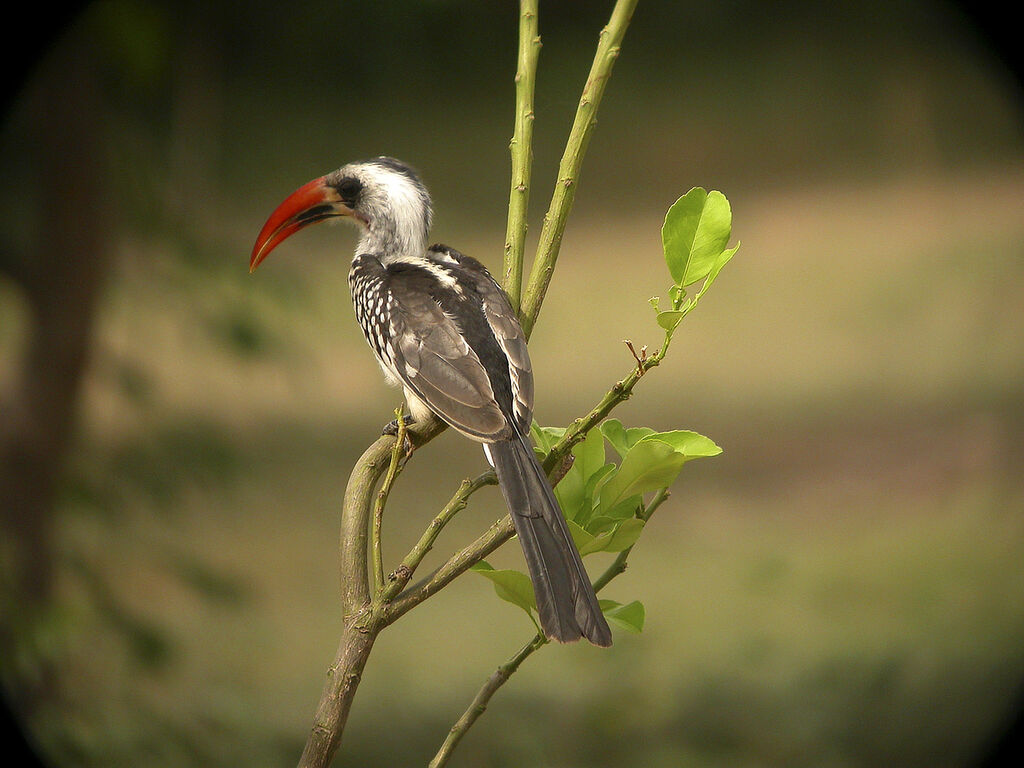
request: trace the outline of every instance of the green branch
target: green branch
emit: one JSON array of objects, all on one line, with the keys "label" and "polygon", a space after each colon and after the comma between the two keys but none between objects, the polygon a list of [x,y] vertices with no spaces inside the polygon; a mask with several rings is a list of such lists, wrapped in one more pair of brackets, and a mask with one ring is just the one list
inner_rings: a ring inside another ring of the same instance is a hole
[{"label": "green branch", "polygon": [[453,555],[439,568],[421,583],[401,594],[386,607],[385,619],[388,624],[392,623],[405,613],[435,594],[456,578],[510,539],[515,533],[511,518],[507,515],[494,523],[472,543]]},{"label": "green branch", "polygon": [[[327,768],[339,746],[349,712],[367,660],[378,633],[385,626],[378,612],[371,610],[369,579],[367,571],[367,541],[375,487],[391,464],[396,445],[401,445],[393,436],[382,436],[367,449],[355,464],[346,487],[341,519],[339,548],[342,614],[342,631],[334,661],[329,669],[310,733],[299,763],[299,768]],[[432,419],[409,428],[408,434],[414,445],[421,446],[430,441],[445,428],[439,420]]]},{"label": "green branch", "polygon": [[525,334],[529,337],[536,322],[554,270],[567,220],[573,204],[582,164],[596,121],[596,115],[624,36],[638,0],[617,0],[609,21],[600,34],[597,50],[578,107],[559,167],[558,176],[551,201],[543,222],[536,256],[532,265],[530,277],[522,302],[520,317]]},{"label": "green branch", "polygon": [[521,0],[520,7],[518,60],[515,81],[516,106],[513,137],[510,142],[511,170],[509,205],[503,267],[503,284],[513,308],[518,314],[521,298],[523,265],[528,218],[529,193],[531,180],[533,155],[532,148],[535,80],[541,42],[538,32],[538,0]]},{"label": "green branch", "polygon": [[[486,471],[473,480],[464,480],[452,498],[431,522],[425,530],[421,537],[389,578],[389,584],[382,594],[382,603],[389,604],[405,587],[447,523],[459,512],[466,507],[470,496],[484,486],[497,484],[497,479],[493,471]],[[405,611],[399,612],[392,606],[385,606],[385,621],[389,624]]]},{"label": "green branch", "polygon": [[384,506],[402,466],[401,460],[406,454],[406,425],[403,416],[403,410],[401,406],[395,411],[397,428],[388,467],[374,505],[370,546],[374,583],[374,595],[378,597],[383,594],[385,586],[382,549],[382,529]]},{"label": "green branch", "polygon": [[[605,419],[615,407],[631,397],[633,390],[642,377],[650,370],[659,365],[667,352],[672,332],[666,332],[665,340],[661,348],[652,356],[647,356],[643,349],[639,355],[634,352],[635,366],[626,377],[615,383],[592,410],[586,415],[571,422],[562,437],[558,440],[542,463],[546,471],[566,457],[575,445],[585,439],[588,433]],[[631,343],[627,341],[629,348],[633,351]]]}]

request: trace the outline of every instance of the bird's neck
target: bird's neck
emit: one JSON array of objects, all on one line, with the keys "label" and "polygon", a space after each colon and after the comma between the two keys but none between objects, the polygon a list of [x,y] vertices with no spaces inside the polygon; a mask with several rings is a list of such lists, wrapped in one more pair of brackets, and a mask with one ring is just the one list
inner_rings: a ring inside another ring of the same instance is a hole
[{"label": "bird's neck", "polygon": [[363,233],[359,244],[361,253],[373,253],[384,264],[405,259],[421,257],[425,251],[432,217],[429,198],[423,190],[408,183],[402,178],[389,180],[385,195],[368,195],[363,201],[361,210],[363,227]]},{"label": "bird's neck", "polygon": [[404,226],[391,219],[376,219],[364,227],[358,244],[357,253],[367,253],[375,255],[382,263],[386,264],[397,261],[421,257],[425,251],[427,235],[422,225],[414,225],[410,221]]}]

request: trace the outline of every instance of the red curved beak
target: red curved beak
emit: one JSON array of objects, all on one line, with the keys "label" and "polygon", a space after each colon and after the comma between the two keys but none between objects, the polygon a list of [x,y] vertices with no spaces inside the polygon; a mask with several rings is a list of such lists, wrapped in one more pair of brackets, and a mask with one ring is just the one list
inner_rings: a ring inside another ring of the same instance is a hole
[{"label": "red curved beak", "polygon": [[320,177],[302,186],[286,198],[268,218],[257,238],[252,251],[250,261],[250,272],[253,272],[272,250],[294,233],[310,225],[332,217],[350,215],[352,210],[341,203],[335,190],[324,183],[324,177]]}]

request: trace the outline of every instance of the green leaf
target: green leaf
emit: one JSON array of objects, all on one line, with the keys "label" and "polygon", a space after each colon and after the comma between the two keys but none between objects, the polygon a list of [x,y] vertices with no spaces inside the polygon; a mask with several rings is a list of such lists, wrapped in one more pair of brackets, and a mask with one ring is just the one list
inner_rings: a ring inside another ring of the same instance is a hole
[{"label": "green leaf", "polygon": [[496,570],[485,561],[481,561],[470,568],[471,570],[493,581],[495,592],[500,598],[521,608],[529,614],[536,609],[535,595],[531,581],[526,574],[512,569]]},{"label": "green leaf", "polygon": [[619,522],[612,528],[596,536],[591,536],[590,541],[583,544],[580,548],[581,555],[585,555],[600,551],[619,552],[628,548],[636,542],[644,528],[644,522],[638,518],[630,517]]},{"label": "green leaf", "polygon": [[686,459],[685,455],[676,451],[670,443],[654,439],[642,439],[635,443],[628,451],[624,457],[618,471],[601,487],[599,495],[599,513],[607,515],[618,505],[634,496],[667,487],[673,483]]},{"label": "green leaf", "polygon": [[587,492],[588,488],[592,488],[591,479],[594,474],[601,471],[605,464],[604,438],[598,430],[592,429],[583,440],[573,447],[572,452],[574,459],[571,467],[555,488],[556,497],[567,519],[576,520],[583,524],[590,514],[592,496]]},{"label": "green leaf", "polygon": [[673,307],[677,309],[682,306],[687,293],[685,288],[679,285],[674,285],[669,288],[670,299]]},{"label": "green leaf", "polygon": [[544,453],[548,453],[552,448],[565,433],[565,428],[551,427],[541,427],[534,421],[531,425],[531,435],[536,446],[541,449]]},{"label": "green leaf", "polygon": [[706,277],[713,269],[718,258],[725,249],[731,234],[732,215],[728,200],[722,193],[715,191],[709,193],[699,187],[695,187],[675,202],[667,212],[662,231],[662,236],[665,260],[675,283],[680,286],[688,286]]},{"label": "green leaf", "polygon": [[620,456],[624,457],[630,448],[637,442],[648,435],[654,434],[654,430],[647,427],[637,427],[625,429],[617,419],[608,419],[601,424],[601,431],[604,436]]},{"label": "green leaf", "polygon": [[627,439],[625,429],[619,420],[611,418],[605,420],[600,427],[602,433],[616,451],[622,456],[628,451]]},{"label": "green leaf", "polygon": [[660,326],[670,333],[676,329],[684,317],[694,309],[700,299],[710,287],[723,267],[739,249],[740,245],[738,244],[734,247],[724,251],[715,259],[712,267],[696,295],[684,301],[685,292],[678,286],[673,286],[674,289],[678,288],[681,293],[677,303],[672,304],[678,308],[672,310],[660,311],[656,313],[656,320]]},{"label": "green leaf", "polygon": [[605,465],[605,455],[604,438],[600,431],[592,428],[583,441],[574,446],[573,451],[575,458],[573,469],[579,471],[585,483],[593,474]]},{"label": "green leaf", "polygon": [[645,610],[643,604],[637,600],[624,605],[610,600],[600,600],[599,605],[608,621],[623,629],[633,633],[641,633],[645,620]]},{"label": "green leaf", "polygon": [[588,478],[583,490],[583,506],[572,519],[586,529],[590,530],[590,520],[593,512],[595,495],[596,491],[607,477],[615,472],[617,468],[616,464],[609,463],[597,470]]},{"label": "green leaf", "polygon": [[581,517],[586,517],[590,512],[584,493],[584,486],[579,472],[574,472],[572,467],[554,488],[556,498],[564,516],[569,520],[576,520]]},{"label": "green leaf", "polygon": [[608,539],[610,538],[611,532],[595,536],[591,536],[589,541],[578,545],[578,549],[581,556],[586,556],[598,552],[604,551]]},{"label": "green leaf", "polygon": [[741,248],[739,243],[730,249],[724,251],[714,260],[714,264],[706,277],[705,281],[698,292],[689,303],[688,310],[693,308],[710,287],[721,270],[735,254]]},{"label": "green leaf", "polygon": [[686,310],[674,310],[659,312],[656,316],[656,320],[659,325],[666,330],[671,331],[675,329],[689,311],[689,303]]},{"label": "green leaf", "polygon": [[665,432],[655,433],[645,436],[643,440],[655,440],[671,445],[674,451],[681,454],[688,460],[696,458],[714,456],[722,453],[722,449],[710,439],[696,432],[684,430],[675,430]]},{"label": "green leaf", "polygon": [[572,520],[567,520],[567,525],[575,545],[579,551],[583,554],[583,550],[589,548],[596,537]]},{"label": "green leaf", "polygon": [[638,539],[646,523],[642,520],[634,517],[625,520],[615,528],[607,544],[604,549],[609,552],[620,552],[632,546]]},{"label": "green leaf", "polygon": [[621,521],[635,516],[643,502],[642,494],[631,494],[609,505],[607,501],[602,505],[600,497],[594,513],[587,525],[587,530],[596,534],[607,530],[616,525]]}]

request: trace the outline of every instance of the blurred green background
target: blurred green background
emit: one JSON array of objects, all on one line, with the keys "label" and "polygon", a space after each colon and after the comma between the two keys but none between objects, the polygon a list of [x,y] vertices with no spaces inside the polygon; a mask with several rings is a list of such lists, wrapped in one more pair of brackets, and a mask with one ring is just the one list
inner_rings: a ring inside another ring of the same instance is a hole
[{"label": "blurred green background", "polygon": [[[695,429],[722,445],[724,455],[688,465],[607,597],[645,602],[648,622],[642,635],[617,634],[614,648],[549,647],[528,661],[457,750],[452,766],[974,766],[1011,716],[1024,678],[1024,300],[1024,109],[1019,81],[959,7],[941,2],[641,2],[604,100],[552,287],[532,342],[539,422],[559,426],[587,411],[631,366],[622,338],[654,346],[661,340],[647,300],[670,285],[660,254],[660,225],[668,205],[693,185],[722,190],[731,200],[740,251],[678,334],[668,358],[615,414],[627,425]],[[340,498],[352,463],[397,407],[354,323],[346,282],[353,232],[329,227],[303,233],[250,277],[247,252],[266,216],[297,185],[353,159],[388,153],[418,166],[435,196],[434,237],[499,268],[503,242],[515,64],[516,6],[511,2],[251,3],[102,0],[72,21],[4,106],[0,273],[0,486],[3,515],[0,671],[7,701],[37,748],[56,766],[282,766],[298,760],[339,634],[337,533]],[[337,765],[424,765],[488,674],[532,635],[531,625],[470,574],[381,635],[364,676]],[[532,230],[538,232],[564,139],[610,2],[542,2]],[[394,563],[463,478],[484,468],[478,447],[446,433],[411,463],[388,510],[385,558]],[[427,568],[504,513],[498,492],[485,488],[444,534]],[[491,562],[516,568],[520,553],[506,546]]]}]

